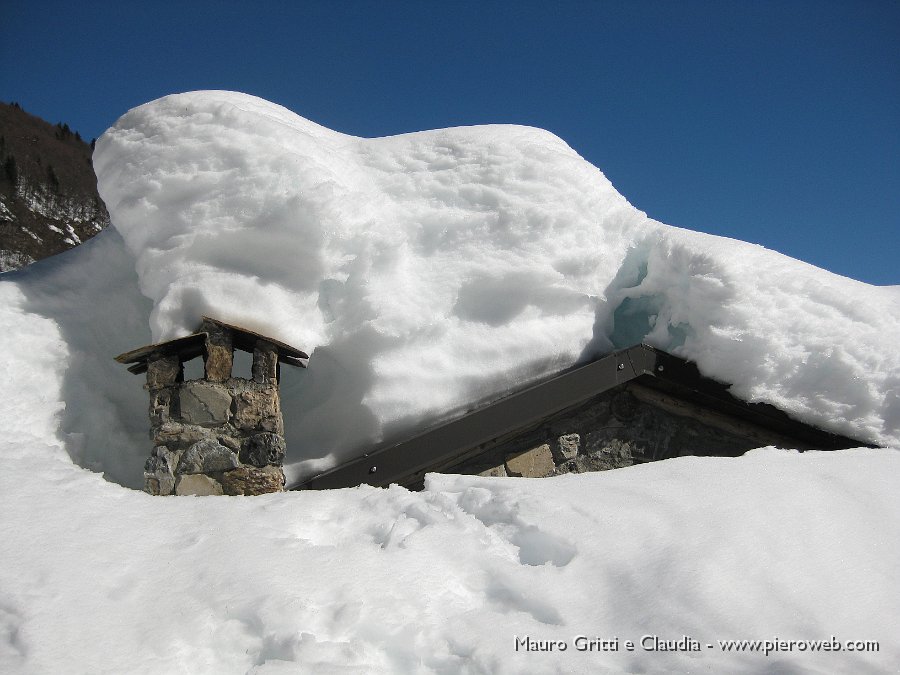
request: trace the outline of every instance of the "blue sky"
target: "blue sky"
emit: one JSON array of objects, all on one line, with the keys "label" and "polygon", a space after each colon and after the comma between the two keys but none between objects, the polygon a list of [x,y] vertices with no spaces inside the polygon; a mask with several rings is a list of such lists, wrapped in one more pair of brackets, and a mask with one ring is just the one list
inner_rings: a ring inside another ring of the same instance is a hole
[{"label": "blue sky", "polygon": [[603,171],[626,198],[654,218],[673,225],[752,241],[843,275],[878,284],[900,284],[897,261],[900,250],[900,3],[894,0],[547,2],[493,0],[440,2],[228,2],[50,2],[3,0],[0,18],[0,97],[52,122],[66,122],[87,139],[98,136],[129,108],[167,94],[196,89],[233,89],[262,96],[330,128],[355,135],[376,136],[465,124],[518,123],[550,129]]}]

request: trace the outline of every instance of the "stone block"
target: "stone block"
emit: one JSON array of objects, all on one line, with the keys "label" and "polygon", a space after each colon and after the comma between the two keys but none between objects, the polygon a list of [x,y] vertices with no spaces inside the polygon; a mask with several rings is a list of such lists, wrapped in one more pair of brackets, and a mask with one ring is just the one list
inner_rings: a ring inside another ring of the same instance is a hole
[{"label": "stone block", "polygon": [[279,412],[277,415],[263,418],[260,422],[259,426],[262,430],[284,436],[284,428],[282,416]]},{"label": "stone block", "polygon": [[261,468],[267,465],[281,466],[285,455],[286,445],[283,437],[274,433],[263,432],[249,437],[243,442],[240,457],[241,462]]},{"label": "stone block", "polygon": [[505,466],[501,464],[501,465],[493,467],[489,469],[482,471],[478,474],[479,476],[490,477],[507,477],[508,475]]},{"label": "stone block", "polygon": [[186,423],[209,427],[221,425],[227,423],[230,415],[232,397],[226,388],[218,384],[202,381],[193,381],[184,384],[178,389],[179,411],[181,420]]},{"label": "stone block", "polygon": [[144,467],[145,489],[152,494],[161,495],[169,495],[174,492],[175,480],[173,469],[176,458],[165,446],[158,446],[153,449],[151,456],[146,462]]},{"label": "stone block", "polygon": [[204,362],[205,376],[207,380],[215,382],[224,382],[231,377],[233,365],[233,350],[229,347],[224,347],[216,345],[207,344],[207,354]]},{"label": "stone block", "polygon": [[151,429],[151,438],[156,445],[167,445],[171,447],[179,446],[184,447],[213,436],[213,432],[207,429],[196,425],[185,425],[178,423],[169,422]]},{"label": "stone block", "polygon": [[277,380],[277,348],[272,344],[263,340],[258,340],[253,354],[252,373],[252,378],[254,382],[261,383],[275,383]]},{"label": "stone block", "polygon": [[205,439],[191,445],[182,455],[177,467],[176,474],[183,474],[211,473],[225,471],[235,468],[239,465],[237,457],[233,451],[212,439]]},{"label": "stone block", "polygon": [[231,332],[222,326],[212,321],[204,320],[201,324],[200,331],[207,334],[205,345],[204,367],[206,380],[216,382],[223,382],[231,377],[233,364],[233,343]]},{"label": "stone block", "polygon": [[166,423],[170,420],[171,407],[170,409],[171,399],[171,389],[165,388],[160,390],[151,390],[149,414],[151,425],[158,426]]},{"label": "stone block", "polygon": [[235,438],[228,436],[221,435],[217,437],[218,442],[228,448],[235,452],[239,452],[241,446],[239,441]]},{"label": "stone block", "polygon": [[506,470],[510,476],[527,477],[543,477],[551,474],[556,470],[549,444],[543,444],[523,452],[508,455],[506,461]]},{"label": "stone block", "polygon": [[558,436],[555,457],[556,461],[560,463],[574,459],[577,455],[580,448],[581,440],[579,434],[575,433]]},{"label": "stone block", "polygon": [[175,494],[184,496],[189,495],[199,496],[216,495],[223,495],[223,485],[211,477],[201,474],[191,474],[178,477],[175,489]]},{"label": "stone block", "polygon": [[232,421],[235,427],[246,431],[264,428],[264,423],[268,426],[267,431],[279,433],[280,410],[277,391],[272,386],[261,390],[244,391],[234,397],[234,404],[235,408],[234,417]]},{"label": "stone block", "polygon": [[155,445],[164,445],[175,440],[183,429],[183,425],[169,421],[164,421],[161,423],[157,423],[151,414],[151,425],[149,435]]},{"label": "stone block", "polygon": [[156,496],[160,496],[160,486],[159,481],[155,477],[149,476],[145,476],[145,486],[144,491],[152,495]]},{"label": "stone block", "polygon": [[177,355],[154,358],[151,356],[147,363],[146,380],[146,385],[150,390],[168,386],[174,384],[178,380],[181,369],[180,359]]},{"label": "stone block", "polygon": [[285,480],[281,467],[267,466],[262,468],[248,467],[240,467],[222,475],[222,486],[225,495],[257,495],[283,491]]},{"label": "stone block", "polygon": [[606,470],[625,467],[634,465],[634,454],[640,454],[640,449],[632,442],[614,438],[598,442],[594,445],[590,454],[591,459],[595,461],[597,470]]}]

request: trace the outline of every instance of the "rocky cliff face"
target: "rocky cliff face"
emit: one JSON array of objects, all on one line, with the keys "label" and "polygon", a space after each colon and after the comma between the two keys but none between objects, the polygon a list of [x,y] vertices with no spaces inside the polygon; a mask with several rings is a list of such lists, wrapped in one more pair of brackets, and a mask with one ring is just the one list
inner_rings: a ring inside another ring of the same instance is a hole
[{"label": "rocky cliff face", "polygon": [[35,261],[73,247],[96,234],[109,224],[109,215],[97,192],[96,181],[91,162],[91,146],[65,124],[53,125],[22,110],[18,104],[0,103],[0,192],[0,272],[17,269]]}]

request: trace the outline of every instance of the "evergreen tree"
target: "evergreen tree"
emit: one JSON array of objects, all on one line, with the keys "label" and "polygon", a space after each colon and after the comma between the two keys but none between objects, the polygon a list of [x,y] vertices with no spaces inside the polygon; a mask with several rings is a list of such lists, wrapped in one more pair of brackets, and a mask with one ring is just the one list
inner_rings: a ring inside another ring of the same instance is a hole
[{"label": "evergreen tree", "polygon": [[67,123],[57,123],[57,130],[54,134],[58,140],[67,140],[71,135],[71,130]]},{"label": "evergreen tree", "polygon": [[47,174],[47,178],[49,183],[54,191],[59,191],[59,180],[53,167],[52,164],[48,164]]},{"label": "evergreen tree", "polygon": [[17,183],[18,177],[18,168],[14,155],[8,155],[4,163],[4,173],[7,178],[14,187]]}]

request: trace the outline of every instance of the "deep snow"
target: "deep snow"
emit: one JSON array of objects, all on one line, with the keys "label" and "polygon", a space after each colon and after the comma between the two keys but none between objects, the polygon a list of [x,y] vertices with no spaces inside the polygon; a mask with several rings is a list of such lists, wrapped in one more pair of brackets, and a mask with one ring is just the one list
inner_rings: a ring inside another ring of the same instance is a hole
[{"label": "deep snow", "polygon": [[[298,666],[312,672],[722,672],[886,672],[900,662],[898,574],[898,454],[896,449],[803,454],[766,448],[736,459],[684,458],[607,473],[540,480],[431,476],[424,493],[370,488],[249,498],[153,498],[120,485],[138,487],[148,447],[145,391],[112,357],[130,348],[189,332],[203,313],[258,330],[312,352],[309,371],[284,372],[284,403],[292,476],[323,467],[376,441],[404,435],[472,403],[612,348],[644,341],[697,361],[703,373],[731,382],[739,396],[773,403],[806,421],[877,444],[900,446],[900,289],[874,287],[837,276],[756,246],[667,227],[636,210],[561,140],[541,130],[504,126],[444,130],[365,140],[337,134],[259,99],[227,92],[197,92],[165,98],[129,112],[97,143],[96,170],[115,226],[84,245],[0,280],[1,371],[10,393],[0,404],[4,469],[0,474],[0,671],[9,672],[294,672]],[[514,635],[571,641],[575,635],[622,638],[788,639],[880,640],[880,653],[733,655],[705,647],[701,654],[632,653],[527,655],[514,649]]]},{"label": "deep snow", "polygon": [[603,174],[546,130],[504,125],[439,130],[366,140],[335,133],[261,99],[230,92],[196,92],[163,98],[130,111],[98,141],[95,156],[100,191],[135,262],[141,292],[155,303],[150,322],[154,341],[190,333],[202,313],[267,333],[311,353],[310,370],[298,376],[285,404],[296,430],[289,438],[293,461],[311,460],[306,470],[354,455],[370,444],[408,433],[418,425],[594,355],[643,340],[696,361],[703,373],[733,383],[738,397],[771,402],[799,418],[871,443],[900,443],[900,309],[900,288],[876,287],[843,278],[754,245],[673,228],[647,218],[618,194]]}]

